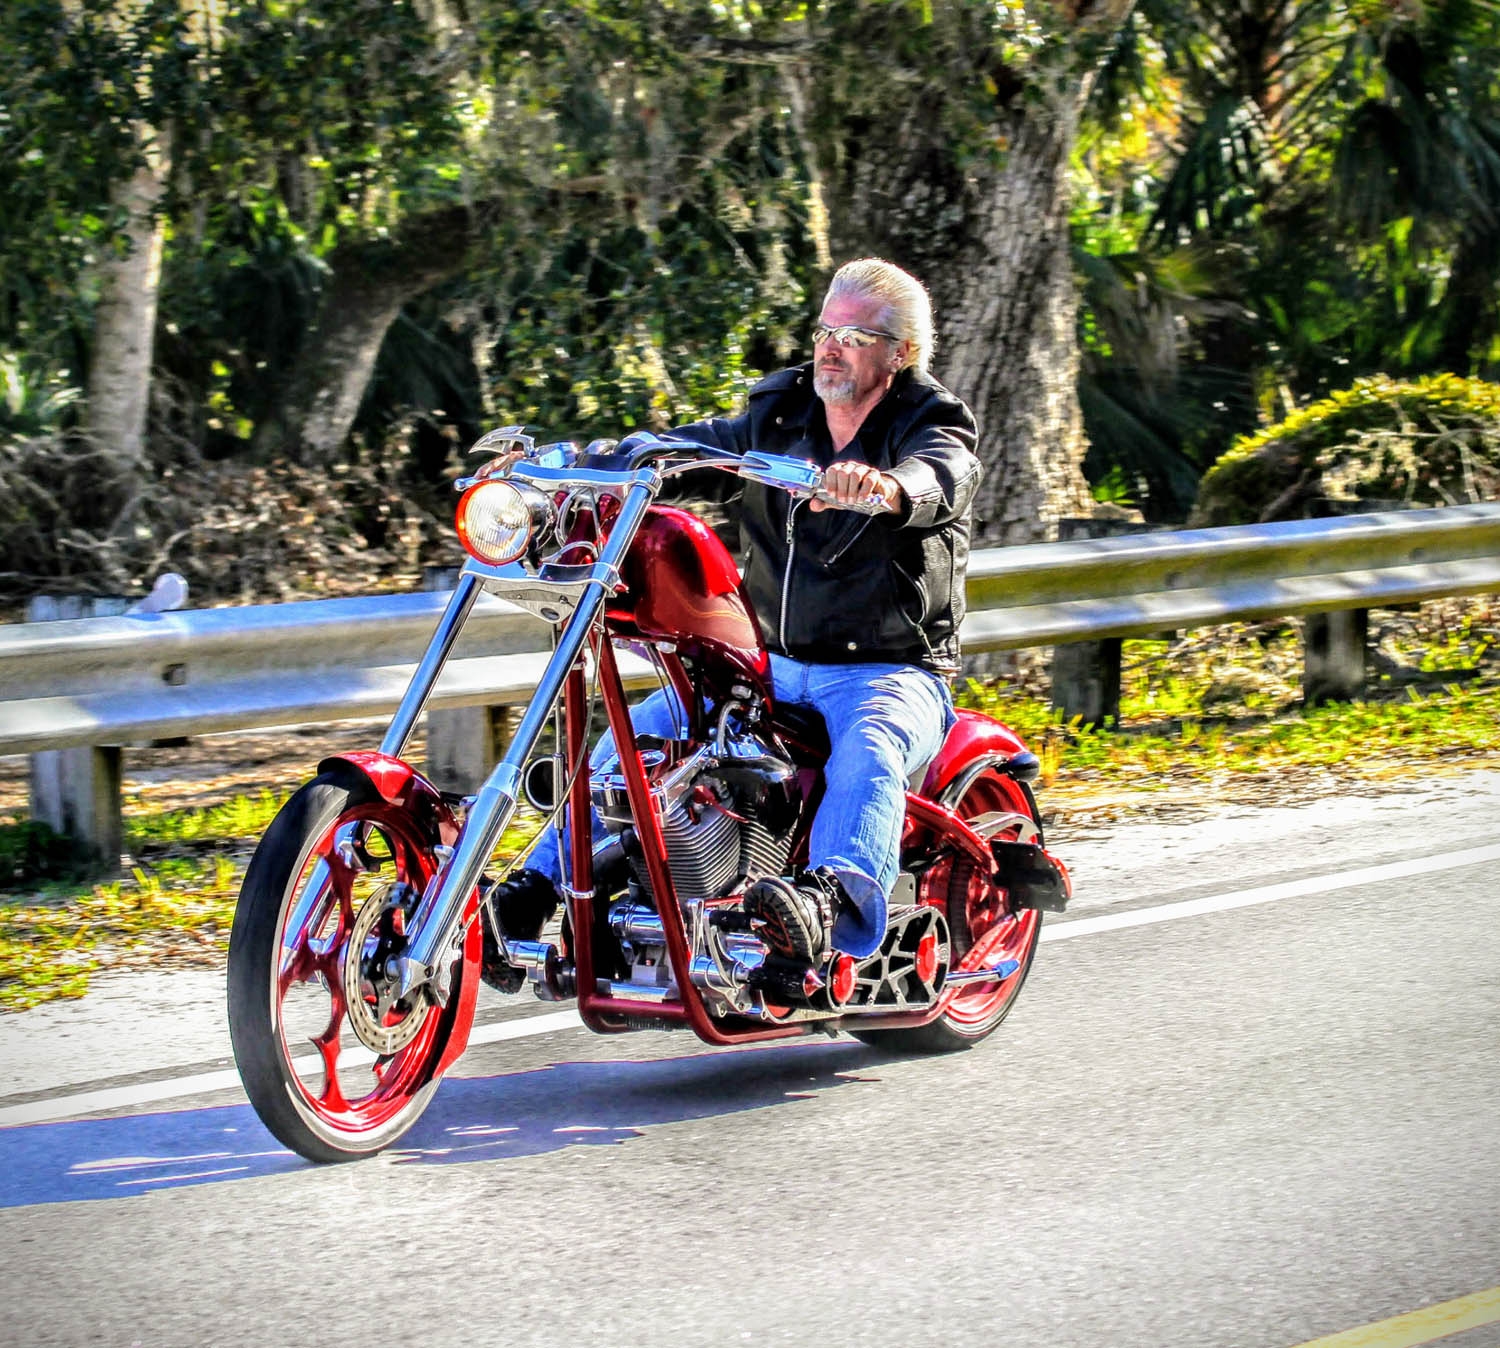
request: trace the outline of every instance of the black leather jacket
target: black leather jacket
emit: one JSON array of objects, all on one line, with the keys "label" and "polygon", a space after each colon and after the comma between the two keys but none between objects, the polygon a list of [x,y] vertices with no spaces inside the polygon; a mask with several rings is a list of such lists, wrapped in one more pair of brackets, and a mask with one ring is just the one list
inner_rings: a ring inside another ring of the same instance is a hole
[{"label": "black leather jacket", "polygon": [[[739,528],[747,547],[745,582],[768,647],[810,663],[912,663],[946,676],[959,668],[958,628],[965,610],[964,580],[968,556],[972,499],[982,471],[975,454],[976,424],[969,407],[929,376],[904,370],[838,458],[861,458],[897,478],[906,501],[900,515],[872,516],[834,509],[814,513],[784,491],[744,482]],[[827,465],[834,457],[821,402],[813,391],[811,364],[776,372],[752,388],[743,414],[681,426],[673,434],[737,453],[753,451],[790,455]],[[738,481],[715,473],[720,484]]]}]

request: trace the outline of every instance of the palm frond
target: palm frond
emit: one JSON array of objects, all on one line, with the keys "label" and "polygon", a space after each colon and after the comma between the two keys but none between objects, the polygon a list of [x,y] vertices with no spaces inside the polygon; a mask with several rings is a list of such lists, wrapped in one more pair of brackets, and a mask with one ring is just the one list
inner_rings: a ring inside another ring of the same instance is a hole
[{"label": "palm frond", "polygon": [[1268,174],[1274,173],[1274,163],[1269,154],[1265,129],[1253,107],[1237,95],[1225,94],[1217,98],[1190,127],[1160,194],[1146,231],[1148,239],[1176,242],[1202,231],[1227,234],[1246,221],[1260,197]]}]

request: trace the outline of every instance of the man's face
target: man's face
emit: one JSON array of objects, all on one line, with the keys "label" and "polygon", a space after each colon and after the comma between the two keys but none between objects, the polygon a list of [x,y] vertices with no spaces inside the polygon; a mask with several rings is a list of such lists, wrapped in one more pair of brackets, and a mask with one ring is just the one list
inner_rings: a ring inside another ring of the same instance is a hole
[{"label": "man's face", "polygon": [[[860,403],[878,389],[882,389],[893,371],[893,360],[901,344],[882,337],[869,346],[843,346],[831,341],[820,342],[814,348],[814,391],[829,406],[848,406]],[[847,325],[883,330],[883,303],[877,299],[855,296],[838,296],[827,301],[820,315],[820,325],[831,328]]]}]

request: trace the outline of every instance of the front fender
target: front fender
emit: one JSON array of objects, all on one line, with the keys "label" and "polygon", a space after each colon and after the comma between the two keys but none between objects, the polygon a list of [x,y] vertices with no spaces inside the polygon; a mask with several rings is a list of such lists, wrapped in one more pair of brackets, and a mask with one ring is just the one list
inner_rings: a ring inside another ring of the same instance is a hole
[{"label": "front fender", "polygon": [[445,846],[454,846],[458,831],[456,818],[438,790],[424,775],[400,759],[375,751],[357,751],[324,759],[318,765],[319,772],[352,771],[364,779],[382,799],[399,808],[413,810],[421,821],[428,826],[436,842]]},{"label": "front fender", "polygon": [[962,774],[978,764],[984,763],[1025,783],[1033,781],[1040,771],[1039,759],[1011,729],[991,717],[970,709],[957,709],[957,720],[927,771],[920,794],[934,801]]},{"label": "front fender", "polygon": [[[319,773],[355,774],[392,806],[410,810],[436,844],[449,847],[455,846],[459,829],[455,815],[438,790],[422,773],[398,758],[375,751],[358,751],[323,759],[318,766]],[[465,907],[466,930],[464,939],[461,972],[442,1014],[447,1018],[446,1042],[432,1075],[441,1076],[465,1052],[476,1007],[482,955],[482,934],[479,922],[471,920],[479,902],[476,888]]]}]

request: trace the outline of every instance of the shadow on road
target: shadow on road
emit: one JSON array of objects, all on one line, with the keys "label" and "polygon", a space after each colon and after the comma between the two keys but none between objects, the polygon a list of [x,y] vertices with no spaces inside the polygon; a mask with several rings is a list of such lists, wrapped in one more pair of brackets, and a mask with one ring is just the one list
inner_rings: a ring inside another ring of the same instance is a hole
[{"label": "shadow on road", "polygon": [[[418,1125],[374,1164],[440,1164],[511,1160],[579,1146],[623,1143],[658,1125],[724,1116],[788,1103],[828,1089],[876,1079],[850,1074],[876,1059],[863,1045],[841,1042],[782,1046],[646,1061],[562,1063],[512,1074],[445,1080]],[[33,1125],[0,1130],[0,1207],[121,1198],[162,1189],[247,1179],[311,1167],[275,1142],[248,1105]]]}]

